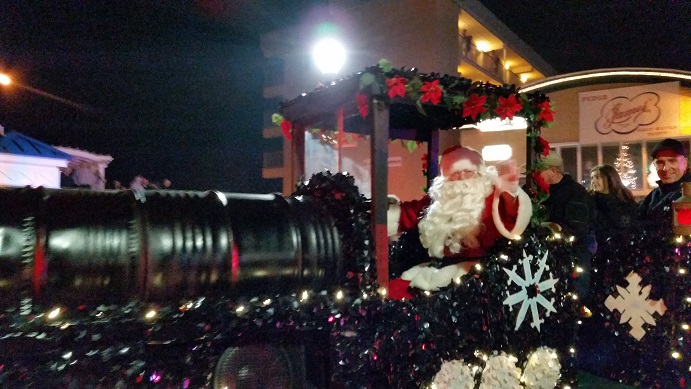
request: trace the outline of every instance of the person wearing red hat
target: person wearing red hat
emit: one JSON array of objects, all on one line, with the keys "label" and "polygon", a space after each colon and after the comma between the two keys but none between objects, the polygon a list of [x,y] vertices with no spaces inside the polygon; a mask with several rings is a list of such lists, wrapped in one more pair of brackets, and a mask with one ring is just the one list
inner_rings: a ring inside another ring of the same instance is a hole
[{"label": "person wearing red hat", "polygon": [[496,168],[487,167],[480,153],[468,147],[455,146],[443,152],[440,163],[440,175],[433,180],[427,195],[422,199],[393,205],[389,211],[389,234],[393,235],[418,226],[420,242],[432,258],[444,258],[449,265],[438,268],[426,263],[415,266],[390,283],[388,294],[391,299],[411,298],[409,287],[430,291],[449,285],[451,281],[468,273],[471,267],[478,263],[478,258],[502,236],[511,239],[517,238],[529,224],[532,213],[532,206],[529,196],[518,186],[518,170],[514,160],[501,163]]}]

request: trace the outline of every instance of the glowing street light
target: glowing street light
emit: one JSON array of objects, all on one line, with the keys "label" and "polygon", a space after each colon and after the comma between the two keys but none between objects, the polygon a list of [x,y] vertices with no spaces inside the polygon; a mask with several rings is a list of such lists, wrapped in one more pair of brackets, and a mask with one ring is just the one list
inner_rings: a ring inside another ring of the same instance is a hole
[{"label": "glowing street light", "polygon": [[11,80],[9,76],[5,74],[0,73],[0,84],[3,85],[9,85],[11,82]]},{"label": "glowing street light", "polygon": [[346,56],[346,51],[343,45],[337,40],[333,38],[325,38],[318,42],[314,47],[312,51],[313,60],[321,72],[327,74],[337,74],[341,69],[345,62]]}]

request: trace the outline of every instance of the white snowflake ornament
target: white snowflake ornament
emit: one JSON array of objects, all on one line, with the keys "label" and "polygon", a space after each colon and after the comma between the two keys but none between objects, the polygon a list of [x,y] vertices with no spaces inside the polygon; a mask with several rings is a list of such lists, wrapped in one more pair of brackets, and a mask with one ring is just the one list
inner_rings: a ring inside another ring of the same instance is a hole
[{"label": "white snowflake ornament", "polygon": [[653,313],[658,313],[661,317],[666,311],[666,307],[662,299],[654,301],[648,299],[651,287],[651,284],[641,288],[640,284],[642,279],[636,272],[630,272],[625,279],[628,283],[627,287],[616,286],[619,296],[615,298],[611,294],[605,301],[605,306],[611,311],[617,310],[621,313],[620,324],[628,322],[631,327],[630,333],[636,340],[640,341],[646,332],[642,326],[646,323],[655,327],[656,323],[653,317]]},{"label": "white snowflake ornament", "polygon": [[528,309],[530,308],[532,320],[531,326],[540,332],[540,325],[545,321],[539,317],[538,303],[546,309],[546,318],[553,312],[556,313],[554,305],[554,298],[548,300],[542,295],[549,290],[553,290],[558,280],[553,278],[552,274],[548,272],[549,278],[542,281],[543,272],[550,270],[547,264],[548,251],[547,250],[538,262],[534,274],[530,264],[533,260],[533,255],[527,255],[524,249],[523,258],[518,262],[523,264],[523,278],[516,274],[516,266],[514,265],[512,269],[502,268],[509,276],[509,286],[513,283],[520,287],[519,291],[513,294],[507,293],[508,297],[503,302],[504,305],[509,305],[509,309],[512,311],[515,304],[522,303],[516,319],[515,331],[519,329],[525,319]]}]

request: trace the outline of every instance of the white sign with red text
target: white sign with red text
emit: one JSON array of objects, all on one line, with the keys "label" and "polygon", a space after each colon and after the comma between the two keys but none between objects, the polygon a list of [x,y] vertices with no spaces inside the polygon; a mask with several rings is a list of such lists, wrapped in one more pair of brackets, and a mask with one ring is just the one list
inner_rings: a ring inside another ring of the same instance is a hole
[{"label": "white sign with red text", "polygon": [[659,139],[669,137],[677,137],[681,135],[679,123],[680,115],[679,82],[664,83],[579,93],[579,125],[580,129],[579,140],[581,144],[587,144],[611,142],[639,141],[646,139]]}]

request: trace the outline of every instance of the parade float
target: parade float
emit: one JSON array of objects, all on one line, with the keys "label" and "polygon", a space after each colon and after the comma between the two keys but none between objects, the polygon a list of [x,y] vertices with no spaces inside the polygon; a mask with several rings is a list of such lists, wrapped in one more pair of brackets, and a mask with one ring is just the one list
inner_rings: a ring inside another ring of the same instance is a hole
[{"label": "parade float", "polygon": [[[548,97],[538,93],[523,94],[512,86],[497,86],[456,77],[420,73],[416,69],[396,68],[384,62],[283,104],[275,120],[299,149],[306,130],[319,128],[368,137],[371,145],[372,199],[362,196],[350,175],[338,172],[323,172],[302,181],[291,196],[165,191],[140,193],[34,189],[2,190],[0,265],[0,351],[0,383],[9,387],[94,387],[447,388],[577,388],[577,365],[607,379],[644,387],[686,387],[690,372],[689,322],[691,318],[691,293],[688,275],[691,246],[688,234],[674,234],[671,217],[669,228],[632,234],[631,238],[607,243],[594,259],[592,318],[579,318],[571,238],[541,227],[548,188],[532,177],[548,145],[540,133],[554,118]],[[509,119],[516,115],[527,120],[526,186],[534,204],[531,226],[516,239],[500,239],[471,271],[448,287],[407,300],[387,299],[387,283],[409,264],[425,259],[414,236],[405,233],[390,245],[386,231],[387,143],[402,131],[428,145],[428,170],[435,176],[438,151],[434,139],[437,132],[492,118]]]}]

